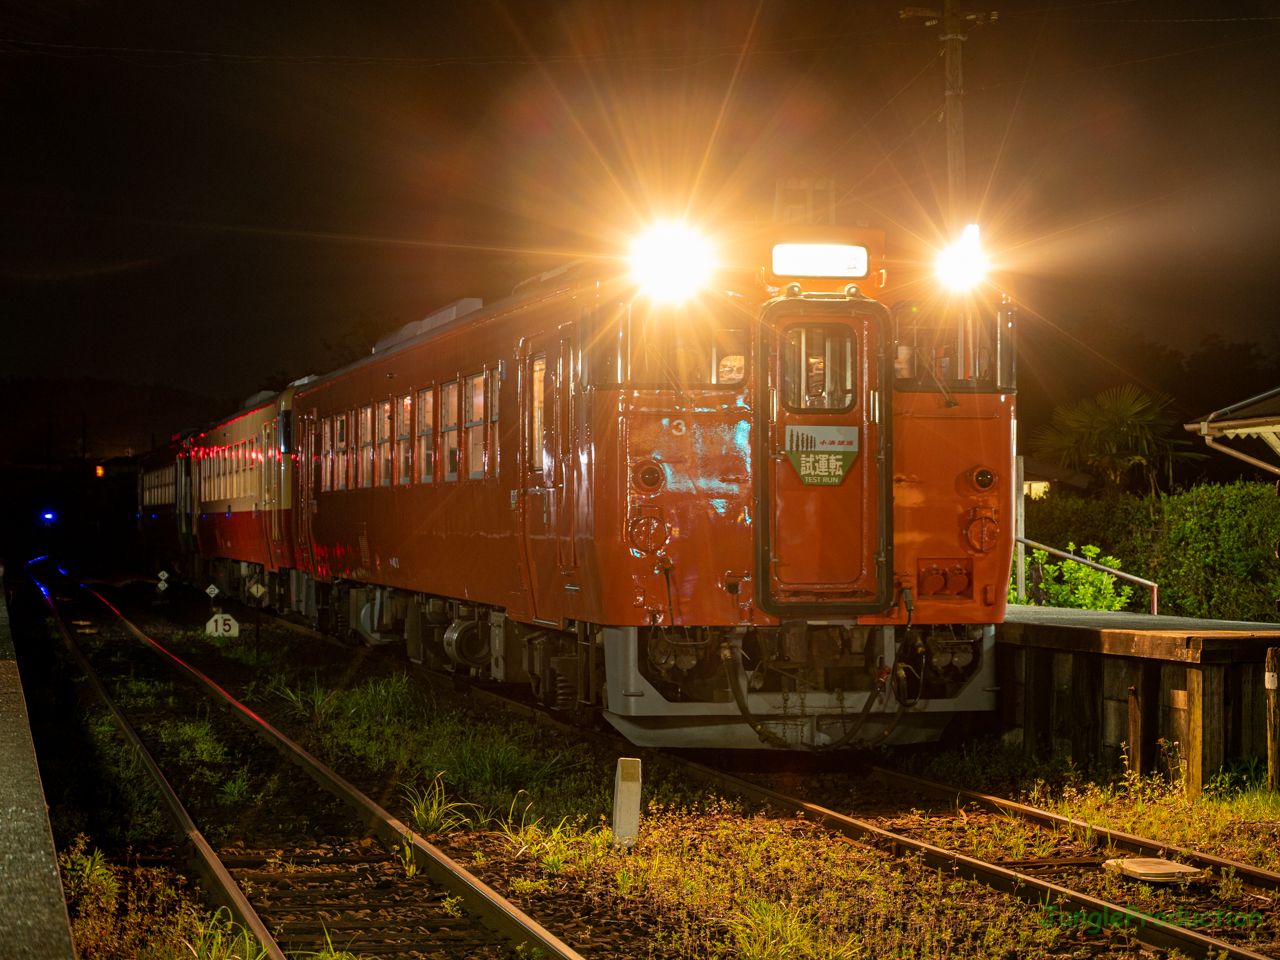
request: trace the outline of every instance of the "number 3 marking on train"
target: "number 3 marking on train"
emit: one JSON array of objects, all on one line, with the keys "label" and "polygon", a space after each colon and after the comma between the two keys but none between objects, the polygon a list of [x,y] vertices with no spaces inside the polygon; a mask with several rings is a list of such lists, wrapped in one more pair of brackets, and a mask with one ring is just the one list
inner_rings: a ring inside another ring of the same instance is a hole
[{"label": "number 3 marking on train", "polygon": [[679,418],[671,422],[671,430],[674,435],[681,436],[685,434],[687,430],[685,422]]}]

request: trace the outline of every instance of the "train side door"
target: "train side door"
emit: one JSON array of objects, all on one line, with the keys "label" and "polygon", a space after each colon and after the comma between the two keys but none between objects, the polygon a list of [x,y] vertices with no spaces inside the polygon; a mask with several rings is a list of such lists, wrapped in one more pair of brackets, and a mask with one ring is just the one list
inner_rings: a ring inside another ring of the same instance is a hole
[{"label": "train side door", "polygon": [[298,452],[295,469],[299,471],[297,482],[299,501],[295,510],[296,543],[300,553],[297,566],[305,570],[312,571],[313,541],[313,525],[317,504],[318,474],[320,462],[319,453],[319,432],[314,410],[306,413],[296,413],[295,436]]},{"label": "train side door", "polygon": [[583,400],[579,395],[574,330],[574,323],[561,325],[558,347],[556,382],[558,386],[555,409],[556,467],[557,480],[553,500],[557,545],[557,561],[562,582],[567,586],[576,587],[576,494],[579,481],[576,465],[578,407]]},{"label": "train side door", "polygon": [[528,568],[528,581],[535,618],[558,621],[560,607],[557,600],[563,589],[560,567],[561,545],[558,531],[564,479],[560,455],[560,419],[557,414],[561,389],[561,344],[557,334],[532,339],[525,361],[522,380],[522,473],[521,480],[523,527]]},{"label": "train side door", "polygon": [[756,382],[768,386],[768,402],[758,404],[757,463],[761,500],[757,537],[761,607],[778,616],[852,615],[881,612],[892,603],[891,468],[886,386],[890,347],[887,311],[877,303],[858,301],[778,301],[764,312]]}]

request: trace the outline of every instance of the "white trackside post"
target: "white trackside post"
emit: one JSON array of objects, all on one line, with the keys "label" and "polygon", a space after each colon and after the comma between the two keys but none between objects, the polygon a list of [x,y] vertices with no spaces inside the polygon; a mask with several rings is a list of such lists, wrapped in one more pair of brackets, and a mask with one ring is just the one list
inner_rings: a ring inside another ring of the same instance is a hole
[{"label": "white trackside post", "polygon": [[613,840],[615,847],[631,848],[638,836],[640,813],[641,785],[641,760],[632,758],[619,758],[615,779],[613,815]]}]

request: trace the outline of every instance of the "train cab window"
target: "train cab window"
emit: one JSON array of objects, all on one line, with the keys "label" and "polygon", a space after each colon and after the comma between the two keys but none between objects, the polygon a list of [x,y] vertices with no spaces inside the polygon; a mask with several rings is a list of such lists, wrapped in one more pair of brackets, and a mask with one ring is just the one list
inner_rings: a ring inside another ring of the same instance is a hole
[{"label": "train cab window", "polygon": [[961,392],[1011,392],[1014,388],[1014,350],[1013,309],[1011,304],[988,304],[976,298],[957,298],[942,304],[907,301],[896,304],[893,310],[895,333],[894,368],[895,388],[901,391],[942,393]]},{"label": "train cab window", "polygon": [[452,482],[458,479],[460,466],[459,435],[458,421],[460,392],[459,383],[455,381],[443,385],[441,389],[441,404],[440,417],[444,448],[444,481]]},{"label": "train cab window", "polygon": [[372,406],[367,406],[360,409],[359,430],[359,486],[364,487],[371,487],[373,483],[373,475],[375,463],[374,430],[374,412]]},{"label": "train cab window", "polygon": [[336,452],[335,459],[336,475],[334,479],[334,485],[337,490],[345,490],[348,485],[348,453],[349,419],[346,413],[335,417],[335,434]]},{"label": "train cab window", "polygon": [[642,300],[619,303],[611,311],[603,306],[597,313],[588,348],[589,368],[594,386],[626,386],[643,389],[740,387],[746,379],[749,325],[741,309],[703,296],[678,306],[650,304]]},{"label": "train cab window", "polygon": [[531,470],[537,472],[544,471],[546,441],[546,356],[540,356],[533,359],[531,375],[531,415],[529,461]]},{"label": "train cab window", "polygon": [[326,492],[333,490],[333,418],[325,418],[321,424],[321,458],[320,462],[321,480],[321,491]]},{"label": "train cab window", "polygon": [[418,483],[430,483],[434,481],[435,461],[434,434],[434,388],[418,391],[417,398],[417,435]]},{"label": "train cab window", "polygon": [[412,478],[412,404],[410,394],[397,398],[395,403],[396,469],[396,483],[401,484],[409,484]]},{"label": "train cab window", "polygon": [[392,444],[393,414],[391,401],[383,401],[376,406],[377,414],[377,433],[378,459],[377,472],[379,485],[386,486],[391,485],[392,475]]},{"label": "train cab window", "polygon": [[782,398],[787,409],[793,412],[845,412],[855,404],[854,378],[856,347],[853,331],[843,324],[794,324],[783,331],[780,347]]}]

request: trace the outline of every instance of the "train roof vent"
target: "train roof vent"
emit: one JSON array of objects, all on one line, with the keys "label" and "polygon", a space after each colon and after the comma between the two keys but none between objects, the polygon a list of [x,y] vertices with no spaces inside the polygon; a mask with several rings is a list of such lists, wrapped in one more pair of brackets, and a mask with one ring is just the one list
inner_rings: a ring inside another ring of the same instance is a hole
[{"label": "train roof vent", "polygon": [[480,298],[469,297],[460,299],[432,313],[423,319],[406,325],[396,332],[387,335],[377,341],[371,352],[376,353],[425,333],[430,330],[482,308],[484,301]]},{"label": "train roof vent", "polygon": [[275,395],[277,391],[271,390],[262,390],[249,397],[245,400],[242,409],[249,409],[260,405]]},{"label": "train roof vent", "polygon": [[319,379],[318,375],[308,375],[291,382],[287,385],[292,387],[297,386],[302,386],[317,380]]}]

